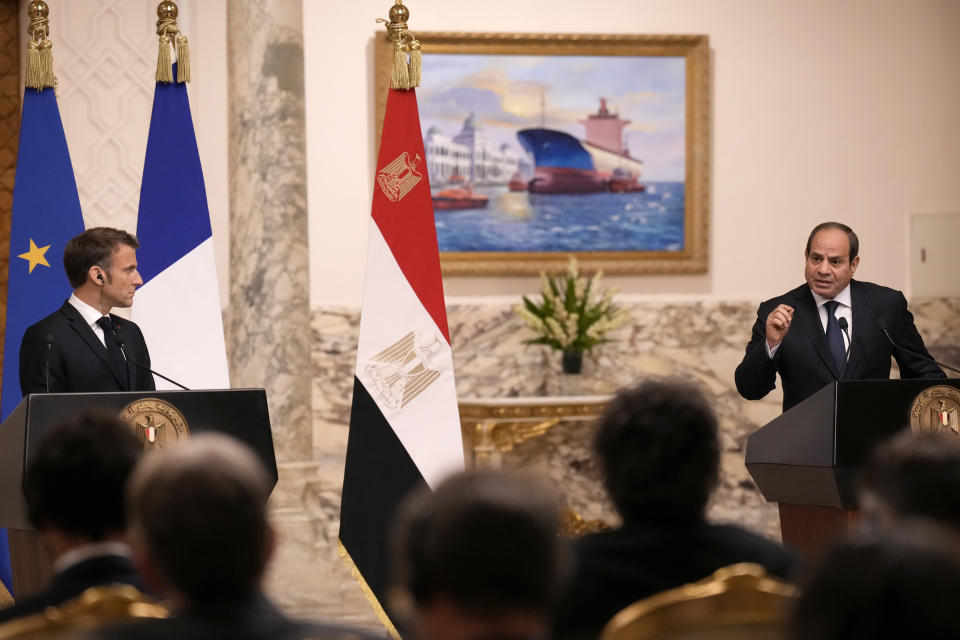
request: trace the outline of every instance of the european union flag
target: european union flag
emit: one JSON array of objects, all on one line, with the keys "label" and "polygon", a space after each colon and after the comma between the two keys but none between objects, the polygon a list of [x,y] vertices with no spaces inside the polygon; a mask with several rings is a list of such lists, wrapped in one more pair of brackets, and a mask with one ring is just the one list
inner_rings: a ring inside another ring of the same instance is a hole
[{"label": "european union flag", "polygon": [[[13,198],[2,385],[0,392],[0,420],[5,420],[22,399],[19,378],[19,352],[23,334],[29,326],[57,309],[70,294],[71,289],[62,264],[63,251],[67,241],[85,229],[74,175],[54,90],[49,88],[39,91],[27,89],[24,96]],[[0,540],[0,580],[12,593],[12,577],[4,532]]]}]

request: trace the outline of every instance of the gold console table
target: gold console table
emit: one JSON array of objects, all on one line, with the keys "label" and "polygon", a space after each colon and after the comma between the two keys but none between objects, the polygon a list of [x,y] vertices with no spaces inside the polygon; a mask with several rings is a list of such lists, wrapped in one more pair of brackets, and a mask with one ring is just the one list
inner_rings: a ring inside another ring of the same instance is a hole
[{"label": "gold console table", "polygon": [[458,403],[465,449],[468,461],[479,467],[500,467],[503,453],[509,452],[516,446],[543,434],[560,422],[596,420],[613,397],[609,395],[589,396],[524,397],[506,398],[461,398]]}]

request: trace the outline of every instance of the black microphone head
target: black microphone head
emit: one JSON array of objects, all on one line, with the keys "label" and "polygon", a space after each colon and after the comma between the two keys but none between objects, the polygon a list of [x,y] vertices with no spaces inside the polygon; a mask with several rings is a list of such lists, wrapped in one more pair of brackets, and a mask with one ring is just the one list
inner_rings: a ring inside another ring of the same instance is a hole
[{"label": "black microphone head", "polygon": [[45,337],[45,343],[49,344],[53,344],[54,339],[53,335],[51,333],[47,333]]},{"label": "black microphone head", "polygon": [[848,322],[846,317],[842,317],[838,318],[838,323],[841,329],[845,330],[848,329]]}]

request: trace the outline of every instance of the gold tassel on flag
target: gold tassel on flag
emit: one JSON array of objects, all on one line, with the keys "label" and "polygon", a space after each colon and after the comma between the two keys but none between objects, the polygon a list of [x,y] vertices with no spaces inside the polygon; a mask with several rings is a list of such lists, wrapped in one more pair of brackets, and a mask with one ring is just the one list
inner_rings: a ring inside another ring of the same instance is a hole
[{"label": "gold tassel on flag", "polygon": [[178,69],[176,83],[190,82],[191,78],[190,63],[190,53],[187,38],[180,31],[177,25],[178,9],[177,5],[169,0],[165,0],[157,6],[157,33],[159,37],[159,45],[157,67],[155,80],[159,82],[170,83],[174,82],[172,67],[172,47],[176,47]]},{"label": "gold tassel on flag", "polygon": [[419,43],[408,29],[409,10],[402,4],[402,0],[396,0],[389,12],[389,20],[380,19],[376,21],[385,23],[390,39],[394,45],[394,57],[391,78],[391,88],[405,90],[417,87],[420,83],[422,62],[422,55]]},{"label": "gold tassel on flag", "polygon": [[32,0],[28,5],[27,11],[29,18],[28,30],[29,40],[27,47],[26,87],[41,91],[47,88],[55,88],[57,83],[53,70],[52,44],[49,38],[49,6],[42,0]]}]

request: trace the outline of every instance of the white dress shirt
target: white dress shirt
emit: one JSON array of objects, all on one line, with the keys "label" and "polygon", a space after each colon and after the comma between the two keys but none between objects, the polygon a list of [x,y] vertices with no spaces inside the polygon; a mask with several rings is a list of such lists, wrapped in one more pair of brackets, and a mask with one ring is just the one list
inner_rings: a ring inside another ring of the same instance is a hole
[{"label": "white dress shirt", "polygon": [[[847,318],[847,328],[845,332],[841,331],[846,351],[849,355],[850,343],[852,336],[853,327],[852,316],[852,307],[850,286],[849,284],[832,299],[838,303],[834,314],[837,319],[843,318]],[[811,289],[817,308],[822,327],[825,334],[827,326],[827,310],[824,304],[830,300],[823,297]],[[779,348],[780,344],[772,348],[765,342],[769,357],[772,359]]]},{"label": "white dress shirt", "polygon": [[103,330],[97,322],[100,318],[105,316],[101,312],[79,299],[75,294],[71,294],[68,302],[79,312],[98,338],[102,345],[106,348],[105,338]]}]

